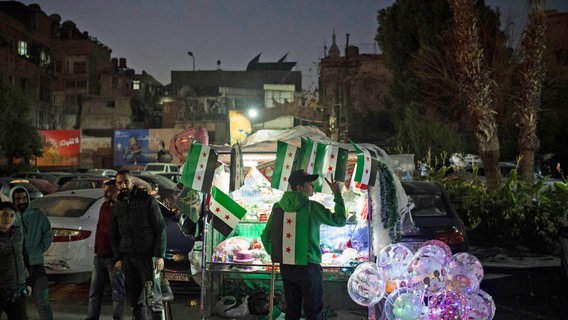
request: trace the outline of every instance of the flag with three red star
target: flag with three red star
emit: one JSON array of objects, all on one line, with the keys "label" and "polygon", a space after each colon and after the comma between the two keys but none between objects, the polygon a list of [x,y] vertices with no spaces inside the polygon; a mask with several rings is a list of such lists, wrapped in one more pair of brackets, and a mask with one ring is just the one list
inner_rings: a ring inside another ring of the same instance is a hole
[{"label": "flag with three red star", "polygon": [[308,229],[309,223],[307,214],[303,214],[296,212],[286,212],[282,209],[278,207],[274,207],[271,216],[271,258],[273,262],[277,262],[282,264],[299,265],[307,265],[308,261]]},{"label": "flag with three red star", "polygon": [[192,189],[206,193],[210,192],[212,184],[218,156],[216,152],[208,146],[197,142],[194,140],[189,149],[180,180],[183,185]]},{"label": "flag with three red star", "polygon": [[219,189],[214,186],[211,192],[211,196],[209,206],[209,210],[212,214],[211,225],[218,231],[226,237],[230,234],[248,211]]},{"label": "flag with three red star", "polygon": [[295,146],[282,141],[278,141],[277,148],[276,158],[274,166],[274,170],[271,181],[271,187],[277,189],[284,191],[287,191],[289,183],[288,184],[288,179],[292,171],[295,170],[294,165],[296,162],[296,157],[298,152],[298,147]]},{"label": "flag with three red star", "polygon": [[355,183],[354,185],[360,189],[366,189],[370,186],[374,186],[376,178],[378,166],[377,164],[377,160],[373,158],[370,152],[366,149],[360,146],[353,142],[350,142],[355,149],[357,154],[357,161],[356,165],[352,179]]},{"label": "flag with three red star", "polygon": [[345,175],[347,170],[348,150],[332,145],[326,145],[318,143],[316,154],[316,159],[315,163],[314,174],[319,174],[319,178],[314,183],[314,191],[329,194],[333,193],[326,182],[325,179],[331,180],[332,175],[334,180],[340,183],[343,183],[345,179]]}]

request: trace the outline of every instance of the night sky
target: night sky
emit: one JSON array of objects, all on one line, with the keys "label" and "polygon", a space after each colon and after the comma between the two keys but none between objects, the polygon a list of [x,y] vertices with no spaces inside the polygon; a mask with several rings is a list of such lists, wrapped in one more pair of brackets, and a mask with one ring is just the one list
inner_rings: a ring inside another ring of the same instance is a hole
[{"label": "night sky", "polygon": [[[213,70],[217,68],[217,60],[221,61],[220,68],[224,70],[245,70],[247,63],[261,52],[260,62],[275,62],[288,52],[287,62],[297,61],[297,70],[302,71],[304,89],[312,88],[317,85],[316,71],[318,60],[323,57],[324,45],[331,46],[333,31],[337,33],[337,43],[343,53],[346,32],[350,34],[349,44],[359,46],[360,53],[378,53],[380,49],[373,43],[377,28],[377,11],[392,4],[391,0],[91,0],[28,0],[20,2],[27,4],[37,3],[47,15],[58,13],[63,21],[72,20],[80,31],[85,31],[112,49],[112,57],[127,59],[127,65],[138,73],[144,70],[164,84],[170,83],[170,71],[192,70],[193,59],[186,52],[194,52],[196,70]],[[519,25],[524,22],[527,10],[527,0],[487,0],[488,5],[501,7],[502,14],[517,17]],[[556,9],[560,12],[568,12],[568,0],[547,0],[547,9]]]}]

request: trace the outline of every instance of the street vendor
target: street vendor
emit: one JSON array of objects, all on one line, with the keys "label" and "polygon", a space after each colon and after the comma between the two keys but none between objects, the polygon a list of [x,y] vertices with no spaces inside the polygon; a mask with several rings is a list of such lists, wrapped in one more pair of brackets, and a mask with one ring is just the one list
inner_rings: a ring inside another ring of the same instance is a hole
[{"label": "street vendor", "polygon": [[334,195],[334,213],[321,204],[308,198],[314,194],[314,182],[320,175],[311,175],[303,170],[292,171],[288,180],[291,190],[285,192],[279,202],[274,204],[272,212],[262,233],[261,239],[266,250],[274,263],[280,263],[280,271],[282,278],[286,304],[285,320],[300,319],[303,305],[306,319],[311,320],[318,320],[322,319],[323,299],[323,275],[321,266],[322,256],[320,246],[320,224],[339,227],[346,225],[346,212],[340,186],[331,175],[331,180],[325,179]]}]

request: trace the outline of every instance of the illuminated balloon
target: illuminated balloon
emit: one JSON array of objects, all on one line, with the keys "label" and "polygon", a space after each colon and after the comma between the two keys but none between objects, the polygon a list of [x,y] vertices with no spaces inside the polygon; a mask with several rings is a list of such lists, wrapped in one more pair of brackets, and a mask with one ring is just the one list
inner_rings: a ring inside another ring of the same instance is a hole
[{"label": "illuminated balloon", "polygon": [[407,268],[412,259],[413,255],[412,251],[406,246],[402,244],[392,244],[383,248],[379,253],[377,257],[378,265],[383,271],[383,277],[386,284],[386,292],[389,293],[398,288],[407,286],[409,281]]},{"label": "illuminated balloon", "polygon": [[395,315],[394,311],[396,300],[401,296],[407,294],[415,295],[415,293],[412,289],[401,287],[403,288],[398,288],[394,290],[386,297],[384,306],[383,313],[388,320],[397,320],[397,315]]},{"label": "illuminated balloon", "polygon": [[433,320],[443,320],[468,319],[464,317],[466,315],[465,306],[465,294],[458,292],[454,292],[440,291],[431,296],[428,300],[428,305],[425,318]]},{"label": "illuminated balloon", "polygon": [[420,254],[432,255],[440,258],[444,260],[444,262],[449,263],[452,258],[452,253],[450,248],[447,244],[442,241],[438,240],[430,240],[425,242],[424,242],[414,255],[421,253]]},{"label": "illuminated balloon", "polygon": [[348,292],[353,301],[358,304],[364,306],[372,305],[380,301],[384,294],[385,284],[382,277],[382,273],[379,268],[375,263],[368,262],[364,262],[357,267],[351,275],[347,283]]},{"label": "illuminated balloon", "polygon": [[408,292],[400,295],[395,299],[393,307],[393,313],[396,317],[396,319],[405,320],[413,320],[418,319],[421,317],[423,309],[425,308],[424,302],[420,296],[410,292]]},{"label": "illuminated balloon", "polygon": [[456,269],[465,270],[467,274],[471,274],[475,275],[480,284],[482,280],[484,275],[483,267],[480,261],[473,255],[469,253],[465,252],[455,253],[452,258],[449,265],[449,269],[452,270]]},{"label": "illuminated balloon", "polygon": [[454,292],[463,292],[467,294],[471,294],[476,293],[479,289],[479,281],[475,274],[471,274],[466,268],[456,268],[452,269],[449,269],[447,279],[446,290]]},{"label": "illuminated balloon", "polygon": [[411,282],[410,287],[416,290],[424,291],[424,296],[429,296],[445,288],[447,280],[447,271],[445,265],[437,258],[429,256],[419,256],[414,258],[408,267],[408,271]]},{"label": "illuminated balloon", "polygon": [[491,296],[484,291],[480,289],[479,291],[473,294],[467,296],[465,303],[464,301],[466,315],[465,319],[476,320],[490,320],[494,317],[496,309],[495,304]]}]

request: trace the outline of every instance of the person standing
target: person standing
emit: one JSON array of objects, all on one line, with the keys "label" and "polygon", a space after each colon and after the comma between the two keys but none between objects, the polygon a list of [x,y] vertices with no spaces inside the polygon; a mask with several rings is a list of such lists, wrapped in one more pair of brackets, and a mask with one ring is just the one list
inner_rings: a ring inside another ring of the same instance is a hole
[{"label": "person standing", "polygon": [[40,320],[53,320],[53,314],[49,298],[49,293],[48,280],[44,264],[44,254],[50,246],[52,241],[52,234],[51,225],[46,215],[41,208],[29,208],[29,193],[23,186],[16,186],[10,190],[9,197],[11,201],[15,204],[19,213],[16,218],[15,226],[21,227],[24,235],[25,247],[29,260],[29,269],[32,287],[32,295]]},{"label": "person standing", "polygon": [[126,170],[120,170],[116,175],[116,184],[119,192],[116,203],[113,208],[111,236],[112,242],[112,248],[115,260],[115,270],[124,272],[126,281],[126,288],[127,298],[131,306],[134,319],[146,319],[146,305],[152,305],[152,319],[162,319],[164,314],[161,302],[161,293],[156,275],[163,270],[166,245],[166,227],[159,205],[156,200],[143,189],[134,186],[130,172]]},{"label": "person standing", "polygon": [[339,184],[331,176],[331,180],[325,179],[334,195],[335,208],[333,213],[321,204],[308,198],[313,195],[314,189],[313,181],[317,179],[319,175],[311,175],[303,170],[292,171],[288,181],[292,191],[285,191],[279,202],[275,203],[271,214],[261,235],[262,242],[266,250],[271,256],[272,262],[280,263],[280,271],[282,278],[286,304],[285,320],[300,320],[303,308],[307,320],[322,320],[323,300],[323,275],[321,266],[320,229],[321,224],[340,227],[346,225],[346,211]]},{"label": "person standing", "polygon": [[5,312],[9,320],[27,320],[26,295],[27,297],[31,289],[27,284],[28,271],[25,265],[25,259],[24,238],[20,228],[14,225],[17,213],[17,208],[12,202],[4,201],[0,203],[0,259],[3,263],[0,263],[0,318],[3,312]]},{"label": "person standing", "polygon": [[117,195],[116,183],[114,179],[104,182],[104,201],[100,209],[95,236],[94,259],[90,285],[88,309],[86,320],[98,320],[100,316],[102,301],[106,280],[110,280],[112,290],[113,310],[113,320],[119,320],[123,319],[124,315],[126,300],[124,273],[114,271],[114,258],[112,250],[111,241],[112,210]]}]

